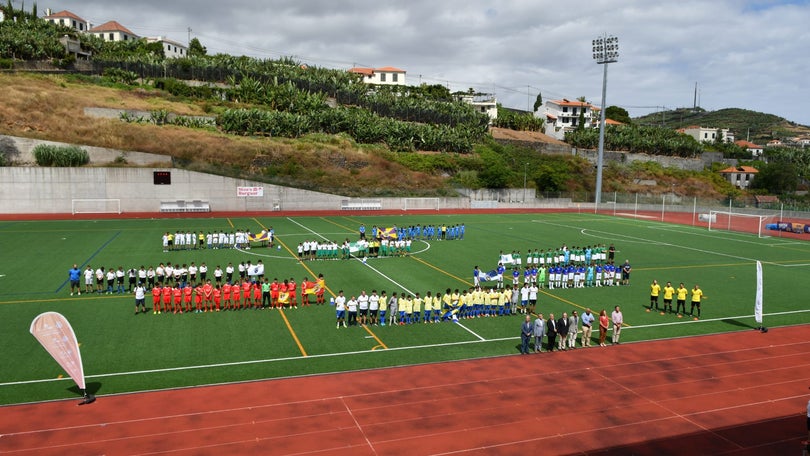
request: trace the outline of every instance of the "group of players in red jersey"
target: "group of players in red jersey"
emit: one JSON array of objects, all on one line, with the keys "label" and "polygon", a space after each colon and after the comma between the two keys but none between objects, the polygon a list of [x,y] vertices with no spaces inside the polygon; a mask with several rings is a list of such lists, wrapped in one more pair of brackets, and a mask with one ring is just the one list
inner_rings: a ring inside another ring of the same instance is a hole
[{"label": "group of players in red jersey", "polygon": [[[153,314],[172,313],[196,313],[248,309],[279,308],[298,308],[298,285],[293,278],[280,282],[275,278],[271,283],[265,278],[260,281],[241,280],[234,283],[214,284],[209,280],[195,285],[178,283],[173,286],[169,284],[162,286],[157,283],[151,291],[153,303]],[[301,283],[301,305],[311,306],[310,296],[315,295],[315,305],[324,305],[325,281],[321,273],[316,282],[311,282],[305,277]]]}]

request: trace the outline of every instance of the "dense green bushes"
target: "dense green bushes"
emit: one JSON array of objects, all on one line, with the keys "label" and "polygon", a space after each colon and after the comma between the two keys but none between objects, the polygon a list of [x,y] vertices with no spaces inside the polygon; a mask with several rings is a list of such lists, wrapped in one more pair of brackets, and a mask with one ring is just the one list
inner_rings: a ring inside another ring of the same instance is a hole
[{"label": "dense green bushes", "polygon": [[89,156],[87,152],[79,147],[75,146],[60,146],[41,144],[34,148],[33,152],[36,162],[40,166],[65,167],[70,167],[81,166],[89,163]]},{"label": "dense green bushes", "polygon": [[[700,155],[703,151],[702,145],[690,136],[668,129],[656,127],[642,126],[612,125],[605,128],[605,148],[609,150],[672,156],[693,157]],[[565,141],[575,147],[590,149],[596,149],[598,145],[599,128],[578,129],[565,134]]]}]

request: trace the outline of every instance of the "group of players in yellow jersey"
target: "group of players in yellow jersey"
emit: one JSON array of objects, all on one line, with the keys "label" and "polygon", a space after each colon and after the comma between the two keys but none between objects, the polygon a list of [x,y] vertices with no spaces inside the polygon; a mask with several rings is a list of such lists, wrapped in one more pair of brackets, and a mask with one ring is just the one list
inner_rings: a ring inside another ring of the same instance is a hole
[{"label": "group of players in yellow jersey", "polygon": [[492,288],[473,287],[468,289],[447,289],[443,292],[410,293],[406,292],[387,294],[385,290],[378,294],[374,289],[369,296],[364,290],[360,294],[346,297],[341,290],[337,296],[330,301],[336,307],[337,317],[337,326],[370,325],[391,326],[421,323],[425,324],[474,318],[507,316],[519,313],[533,312],[536,299],[530,301],[521,301],[518,287],[502,289]]},{"label": "group of players in yellow jersey", "polygon": [[[650,286],[650,306],[646,312],[659,311],[661,315],[676,313],[678,318],[682,318],[686,313],[686,302],[687,296],[691,295],[689,316],[697,321],[701,316],[701,302],[707,298],[697,283],[691,290],[687,289],[682,281],[678,288],[674,288],[669,280],[664,287],[661,287],[657,280],[653,280]],[[663,304],[660,310],[658,301],[660,295],[663,295]],[[672,304],[673,298],[676,298],[676,308],[673,313]],[[695,310],[697,310],[697,314],[695,316]]]}]

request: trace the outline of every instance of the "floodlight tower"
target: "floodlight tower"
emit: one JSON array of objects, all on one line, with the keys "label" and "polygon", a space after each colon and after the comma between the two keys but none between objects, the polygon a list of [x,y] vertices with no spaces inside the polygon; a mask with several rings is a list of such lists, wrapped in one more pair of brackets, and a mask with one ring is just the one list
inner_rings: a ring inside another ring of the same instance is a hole
[{"label": "floodlight tower", "polygon": [[607,83],[608,63],[614,63],[618,61],[619,51],[618,38],[605,34],[602,37],[592,40],[593,56],[597,63],[604,65],[601,106],[597,166],[597,174],[595,200],[597,210],[601,200],[604,145],[605,116],[606,106],[606,89]]}]

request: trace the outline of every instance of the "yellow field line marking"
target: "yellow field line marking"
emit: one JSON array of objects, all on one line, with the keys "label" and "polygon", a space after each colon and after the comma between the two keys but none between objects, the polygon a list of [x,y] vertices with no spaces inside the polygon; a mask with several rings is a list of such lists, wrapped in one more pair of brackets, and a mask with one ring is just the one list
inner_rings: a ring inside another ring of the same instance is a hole
[{"label": "yellow field line marking", "polygon": [[308,356],[304,348],[292,327],[283,310],[284,309],[278,309],[280,314],[286,325],[290,333],[296,344],[301,352],[302,356],[306,357]]},{"label": "yellow field line marking", "polygon": [[381,347],[384,349],[388,349],[388,348],[367,326],[368,325],[361,325],[366,332],[374,338],[374,339],[379,345],[372,348],[372,351],[379,347]]},{"label": "yellow field line marking", "polygon": [[[274,236],[274,241],[284,248],[292,257],[296,259],[299,264],[312,276],[313,281],[317,280],[317,275],[302,261],[298,257],[297,252],[293,252],[280,238]],[[337,295],[327,286],[325,287],[332,297],[334,297]],[[268,229],[255,218],[252,219],[264,229]]]},{"label": "yellow field line marking", "polygon": [[235,227],[230,218],[226,218],[226,219],[232,229],[233,228]]},{"label": "yellow field line marking", "polygon": [[419,258],[412,256],[408,257],[419,262],[435,270],[442,273],[463,283],[470,286],[473,285],[471,282],[465,280],[434,265],[433,265],[426,261]]},{"label": "yellow field line marking", "polygon": [[319,217],[323,220],[334,225],[344,229],[351,232],[355,232],[355,230],[353,229],[338,223],[332,220],[322,217]]}]

